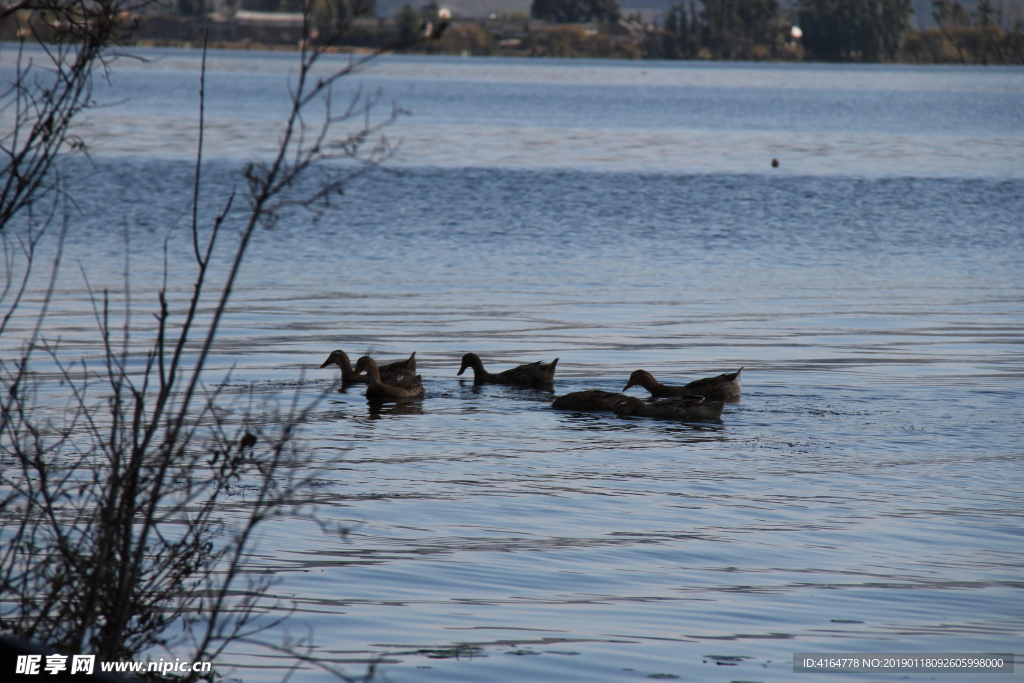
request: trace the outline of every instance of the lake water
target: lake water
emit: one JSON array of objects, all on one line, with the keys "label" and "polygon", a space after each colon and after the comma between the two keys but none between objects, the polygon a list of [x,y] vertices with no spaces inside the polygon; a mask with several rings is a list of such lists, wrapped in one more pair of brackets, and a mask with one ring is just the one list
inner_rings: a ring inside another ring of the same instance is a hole
[{"label": "lake water", "polygon": [[[300,435],[317,471],[321,516],[352,527],[346,542],[296,520],[266,525],[254,562],[273,576],[292,633],[314,632],[318,654],[355,674],[376,657],[389,681],[747,681],[978,680],[969,674],[793,674],[795,652],[895,653],[1020,652],[1024,627],[1024,68],[657,63],[389,56],[345,81],[335,94],[342,103],[357,89],[409,111],[386,131],[400,146],[388,169],[351,182],[339,207],[318,220],[298,211],[256,236],[217,346],[212,376],[233,370],[228,386],[256,407],[322,399]],[[120,293],[126,241],[139,317],[149,315],[168,239],[172,302],[184,302],[190,283],[188,224],[200,54],[152,49],[143,61],[122,60],[95,96],[112,106],[91,113],[80,130],[94,156],[68,162],[73,194],[78,202],[49,329],[69,358],[94,356],[99,349],[77,259],[96,288]],[[552,411],[548,392],[474,385],[455,373],[470,350],[494,370],[558,356],[555,395],[591,387],[619,391],[638,367],[671,384],[745,367],[742,402],[728,405],[720,422],[691,424]],[[210,56],[204,211],[208,216],[241,181],[242,162],[269,155],[276,143],[295,55],[217,52]],[[422,402],[372,411],[358,388],[336,391],[337,370],[318,367],[335,347],[389,361],[415,352],[427,391]],[[239,647],[220,672],[249,681],[277,681],[288,663],[265,651]],[[25,326],[13,325],[0,352],[12,356]],[[992,679],[1024,681],[1021,669]],[[293,680],[324,679],[309,669]]]}]

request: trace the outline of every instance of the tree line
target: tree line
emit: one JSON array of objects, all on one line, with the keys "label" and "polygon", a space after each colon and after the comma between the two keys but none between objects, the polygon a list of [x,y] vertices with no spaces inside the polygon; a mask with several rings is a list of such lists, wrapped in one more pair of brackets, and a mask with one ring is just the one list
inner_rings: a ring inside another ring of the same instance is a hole
[{"label": "tree line", "polygon": [[[531,16],[515,15],[497,21],[441,19],[437,0],[416,8],[407,4],[389,20],[376,19],[375,0],[242,0],[243,8],[294,11],[307,3],[312,39],[319,45],[450,54],[649,59],[683,59],[994,64],[1024,64],[1024,26],[1009,23],[993,0],[978,0],[972,12],[955,0],[934,0],[932,15],[938,28],[919,30],[910,29],[911,0],[796,0],[784,7],[779,0],[678,0],[653,24],[642,25],[639,14],[625,16],[616,0],[533,0]],[[135,31],[139,39],[164,44],[201,40],[208,23],[189,24],[189,17],[177,17],[176,34],[146,32],[146,18]],[[17,40],[17,28],[0,16],[0,40]],[[203,0],[179,3],[179,8],[205,5]],[[275,40],[270,35],[252,40]],[[233,47],[226,40],[219,47]]]},{"label": "tree line", "polygon": [[1001,8],[996,8],[990,0],[979,0],[973,13],[969,12],[958,2],[947,0],[934,0],[932,16],[938,28],[908,33],[903,41],[901,61],[916,63],[1011,64],[1024,64],[1024,32],[1020,23],[1010,31],[1003,30],[1004,20]]},{"label": "tree line", "polygon": [[[973,14],[953,0],[935,0],[933,14],[939,29],[915,31],[910,28],[911,0],[800,0],[785,8],[776,0],[683,0],[668,9],[660,26],[648,28],[639,47],[643,57],[673,59],[809,59],[818,61],[899,62],[1023,63],[1021,25],[1003,28],[1002,12],[989,0],[979,0]],[[533,0],[532,17],[558,23],[615,22],[622,14],[615,0]]]},{"label": "tree line", "polygon": [[[1001,11],[989,0],[979,0],[973,13],[954,0],[934,0],[932,15],[939,29],[911,30],[912,0],[799,0],[785,7],[777,0],[681,0],[666,11],[659,24],[641,26],[638,15],[625,17],[616,0],[533,0],[530,19],[545,21],[544,29],[516,31],[515,40],[492,31],[483,23],[455,22],[439,40],[413,42],[413,34],[424,26],[438,25],[436,1],[417,10],[407,5],[395,16],[395,25],[414,51],[479,55],[510,54],[534,56],[741,60],[805,60],[839,62],[909,62],[913,63],[1024,64],[1024,32],[1020,25],[1004,29]],[[611,27],[625,18],[631,35],[612,35]],[[350,36],[364,46],[374,45],[374,36],[365,34]],[[596,24],[598,31],[584,30],[579,24]]]}]

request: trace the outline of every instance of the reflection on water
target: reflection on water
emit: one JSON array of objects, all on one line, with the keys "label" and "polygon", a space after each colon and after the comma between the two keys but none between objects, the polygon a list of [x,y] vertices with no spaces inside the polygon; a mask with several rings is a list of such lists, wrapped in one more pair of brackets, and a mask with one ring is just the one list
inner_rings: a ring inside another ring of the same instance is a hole
[{"label": "reflection on water", "polygon": [[423,414],[422,400],[407,400],[398,402],[390,403],[368,402],[368,409],[370,418],[379,418],[383,416],[394,415],[419,415]]},{"label": "reflection on water", "polygon": [[[233,368],[224,391],[270,405],[319,400],[302,429],[322,516],[351,530],[342,541],[299,519],[268,523],[254,556],[257,568],[275,574],[281,613],[294,604],[290,630],[313,630],[319,655],[353,673],[378,656],[390,681],[567,680],[610,681],[647,679],[791,681],[793,652],[1012,652],[1024,631],[1019,602],[1021,566],[1022,289],[1024,190],[1019,140],[998,117],[988,138],[950,113],[918,138],[907,139],[892,110],[877,117],[877,155],[822,109],[806,133],[849,143],[808,149],[819,165],[772,175],[755,144],[756,172],[731,175],[733,160],[665,172],[624,170],[673,154],[668,127],[614,127],[617,139],[594,152],[599,126],[563,147],[528,131],[496,162],[499,139],[510,128],[479,126],[480,110],[465,111],[466,125],[412,136],[402,173],[368,177],[350,186],[345,206],[315,222],[296,214],[257,236],[212,361],[211,383]],[[135,301],[148,301],[159,284],[163,238],[185,219],[191,171],[127,134],[118,142],[134,156],[98,157],[94,168],[77,167],[81,208],[66,251],[95,268],[93,286],[120,298],[123,234],[110,230],[109,215],[126,217]],[[670,385],[734,370],[744,365],[743,401],[727,405],[719,423],[687,423],[551,410],[553,396],[586,389],[620,390],[640,366]],[[873,78],[899,103],[907,91],[946,104],[973,87],[1019,102],[1020,84],[1001,71],[813,68],[801,71],[816,89],[870,90]],[[318,368],[327,353],[336,347],[389,360],[415,352],[427,395],[420,401],[373,406],[359,385],[339,388],[336,368]],[[438,80],[413,84],[430,60],[395,58],[368,75],[416,91],[424,108],[434,94],[520,79],[530,65],[445,61]],[[497,369],[559,356],[554,393],[470,382],[456,376],[462,355],[472,350]],[[87,357],[98,349],[79,274],[63,274],[49,334],[61,334],[65,354]],[[790,67],[653,67],[656,78],[735,79],[712,109],[751,95],[749,79],[787,80]],[[578,68],[604,79],[609,111],[625,101],[622,64],[565,66],[555,75],[540,61],[536,79],[561,80]],[[188,294],[189,238],[170,232],[168,289],[172,308]],[[241,645],[232,657],[246,681],[280,680],[284,662]],[[240,180],[235,162],[219,157],[204,176],[204,197],[212,205]],[[694,150],[737,149],[736,140],[768,135],[754,122],[695,144]],[[964,148],[933,174],[914,171],[934,163],[948,133]],[[24,330],[16,324],[0,346],[9,355]],[[264,124],[224,126],[244,139]],[[433,157],[417,157],[416,145],[430,137]],[[550,170],[547,155],[575,168]]]}]

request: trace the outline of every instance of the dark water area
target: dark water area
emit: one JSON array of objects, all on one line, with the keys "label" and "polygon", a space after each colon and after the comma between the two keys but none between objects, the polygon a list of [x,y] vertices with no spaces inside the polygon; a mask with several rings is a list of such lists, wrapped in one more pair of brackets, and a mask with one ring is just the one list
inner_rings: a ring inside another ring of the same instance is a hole
[{"label": "dark water area", "polygon": [[[664,678],[706,682],[821,680],[792,670],[794,652],[1013,652],[1021,641],[1024,372],[1024,170],[1021,70],[999,71],[821,67],[794,72],[788,66],[642,66],[662,83],[636,99],[639,65],[395,58],[365,75],[413,113],[395,128],[405,142],[390,169],[352,181],[338,207],[316,218],[297,210],[255,236],[208,374],[243,405],[264,408],[319,401],[302,430],[323,518],[352,527],[346,541],[294,519],[267,524],[253,562],[272,575],[292,633],[313,631],[319,654],[355,673],[376,656],[390,681],[625,681]],[[165,121],[142,95],[138,110],[95,126],[124,132],[106,152],[67,166],[78,207],[64,252],[86,265],[92,287],[122,298],[125,261],[141,319],[152,309],[167,253],[172,308],[185,300],[191,282],[188,155],[154,134]],[[552,396],[589,388],[620,391],[638,367],[671,384],[742,368],[744,394],[717,421],[688,423],[551,410]],[[427,396],[414,403],[371,408],[358,387],[338,391],[337,370],[318,367],[335,347],[387,361],[416,353]],[[251,122],[271,115],[248,105],[234,118],[213,108],[213,151],[202,181],[203,214],[211,215],[241,180],[240,159],[259,155]],[[71,357],[91,357],[99,347],[76,264],[63,270],[48,329]],[[456,374],[462,354],[473,351],[493,370],[559,357],[554,392],[474,385]],[[230,97],[250,104],[282,77],[282,56],[230,59],[217,75],[247,92]],[[289,662],[242,645],[227,658],[246,681],[279,680]],[[969,674],[901,674],[900,680],[973,681]],[[194,56],[173,54],[176,72],[195,74]],[[891,680],[896,676],[829,674],[829,681]],[[948,114],[951,100],[981,113],[971,120]],[[817,92],[827,87],[861,103],[839,117],[843,98]],[[25,328],[15,326],[0,348],[8,356]],[[693,112],[668,120],[698,92]],[[698,146],[679,152],[670,141],[686,139]],[[785,142],[793,156],[771,151]]]}]

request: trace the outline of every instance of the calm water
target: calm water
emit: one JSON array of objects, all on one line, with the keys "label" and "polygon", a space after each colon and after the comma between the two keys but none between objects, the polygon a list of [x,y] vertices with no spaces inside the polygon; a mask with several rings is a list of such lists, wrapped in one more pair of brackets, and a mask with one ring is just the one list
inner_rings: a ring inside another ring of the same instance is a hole
[{"label": "calm water", "polygon": [[[319,654],[355,672],[376,656],[390,681],[633,681],[656,677],[709,682],[814,680],[791,672],[794,652],[1014,652],[1023,641],[1024,433],[1024,69],[734,65],[388,57],[349,81],[336,95],[343,101],[356,87],[409,111],[387,133],[402,144],[389,172],[367,176],[350,185],[341,207],[315,222],[299,213],[258,234],[218,345],[214,373],[257,409],[325,395],[301,435],[318,471],[322,517],[353,527],[347,543],[294,520],[266,526],[255,562],[280,580],[273,592],[297,610],[289,629],[314,632]],[[123,62],[96,96],[114,105],[92,115],[82,129],[95,157],[69,163],[81,214],[74,217],[68,253],[83,262],[94,287],[120,292],[126,240],[136,302],[152,301],[167,237],[174,302],[184,302],[190,280],[187,227],[199,57],[193,52],[150,51],[148,63]],[[744,367],[744,394],[717,423],[688,424],[555,412],[548,393],[473,385],[454,375],[464,352],[477,351],[492,370],[559,356],[555,394],[587,388],[622,389],[631,371],[643,367],[664,381],[678,382]],[[204,206],[212,210],[240,180],[241,162],[268,154],[275,144],[292,55],[213,54]],[[428,393],[421,403],[371,412],[359,390],[335,391],[336,370],[317,369],[334,347],[389,360],[416,352]],[[94,356],[98,347],[76,262],[63,271],[50,328],[70,358]],[[283,663],[263,650],[239,650],[221,672],[251,681],[280,680]],[[969,675],[908,674],[900,680],[974,681]],[[828,681],[892,680],[898,677],[831,674]],[[0,352],[13,355],[21,327],[14,326]]]}]

